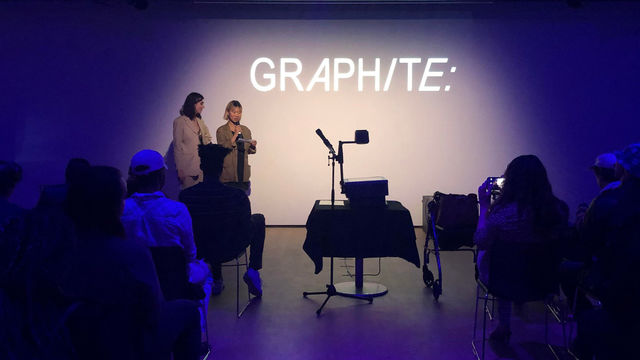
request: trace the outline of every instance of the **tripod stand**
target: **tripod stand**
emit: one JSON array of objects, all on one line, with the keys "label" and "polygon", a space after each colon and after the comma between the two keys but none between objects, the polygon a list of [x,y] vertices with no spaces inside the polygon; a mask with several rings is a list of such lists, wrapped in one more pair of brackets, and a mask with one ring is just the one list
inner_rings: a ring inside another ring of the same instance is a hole
[{"label": "tripod stand", "polygon": [[[327,291],[307,292],[303,292],[303,297],[306,297],[310,295],[326,295],[326,298],[316,313],[319,316],[329,299],[333,296],[340,296],[362,300],[366,300],[371,304],[373,301],[373,295],[355,294],[340,292],[335,288],[333,275],[334,271],[334,257],[331,255],[330,266],[330,283],[326,285]],[[342,152],[342,142],[340,142],[339,151],[337,155],[328,140],[323,136],[321,131],[318,129],[317,133],[322,138],[330,153],[328,158],[331,163],[332,170],[331,173],[331,210],[334,211],[335,207],[335,165],[336,159],[340,164],[342,170],[343,161]]]}]

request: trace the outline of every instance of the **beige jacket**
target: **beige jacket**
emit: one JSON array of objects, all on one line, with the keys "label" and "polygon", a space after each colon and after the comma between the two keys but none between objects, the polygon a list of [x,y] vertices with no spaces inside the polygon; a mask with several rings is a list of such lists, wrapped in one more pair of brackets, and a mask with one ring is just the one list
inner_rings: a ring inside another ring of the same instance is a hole
[{"label": "beige jacket", "polygon": [[[173,136],[174,156],[177,170],[184,176],[199,176],[202,182],[202,172],[200,168],[200,159],[198,153],[198,145],[201,143],[199,134],[194,122],[186,116],[180,116],[173,121]],[[207,127],[201,118],[195,118],[200,128],[202,137],[202,143],[207,144],[211,143],[212,137]]]},{"label": "beige jacket", "polygon": [[[237,179],[237,162],[238,152],[235,143],[230,143],[233,135],[227,122],[218,128],[216,132],[217,143],[220,145],[233,150],[225,157],[222,172],[220,179],[221,182],[248,182],[251,174],[251,168],[248,162],[248,154],[256,154],[256,148],[249,143],[244,143],[241,145],[245,147],[244,158],[244,179]],[[253,139],[249,128],[241,124],[241,131],[244,139]]]}]

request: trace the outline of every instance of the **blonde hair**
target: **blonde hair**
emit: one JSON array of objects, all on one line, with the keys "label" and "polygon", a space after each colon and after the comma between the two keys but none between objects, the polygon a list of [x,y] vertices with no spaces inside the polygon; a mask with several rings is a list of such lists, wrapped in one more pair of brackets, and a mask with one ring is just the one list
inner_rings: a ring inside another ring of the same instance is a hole
[{"label": "blonde hair", "polygon": [[240,102],[236,100],[231,100],[226,106],[225,111],[223,115],[223,119],[225,120],[229,120],[229,113],[232,107],[238,107],[242,109],[242,106]]}]

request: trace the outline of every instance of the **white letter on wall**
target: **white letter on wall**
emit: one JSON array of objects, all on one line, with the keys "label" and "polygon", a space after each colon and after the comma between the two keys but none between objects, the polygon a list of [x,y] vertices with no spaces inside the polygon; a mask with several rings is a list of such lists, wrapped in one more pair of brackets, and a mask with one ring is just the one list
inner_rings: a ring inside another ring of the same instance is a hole
[{"label": "white letter on wall", "polygon": [[[354,73],[354,67],[355,67],[354,63],[351,59],[347,58],[334,58],[334,65],[333,69],[334,75],[334,91],[339,91],[339,79],[346,79],[351,77]],[[345,64],[349,66],[349,71],[342,73],[339,69],[339,64]]]},{"label": "white letter on wall", "polygon": [[[298,78],[298,76],[302,71],[302,65],[301,61],[297,58],[281,58],[280,65],[280,90],[285,91],[285,78],[291,78],[295,85],[298,91],[304,91],[303,87]],[[292,64],[296,65],[296,69],[293,71],[286,71],[286,64]]]},{"label": "white letter on wall", "polygon": [[431,63],[447,63],[449,58],[428,58],[422,78],[420,84],[419,91],[439,91],[441,86],[427,86],[426,83],[428,77],[442,77],[444,72],[438,71],[430,71]]},{"label": "white letter on wall", "polygon": [[364,69],[363,58],[358,58],[358,91],[363,92],[363,79],[365,76],[370,77],[374,77],[375,85],[375,90],[377,93],[380,89],[380,58],[375,58],[375,63],[373,71],[365,71]]},{"label": "white letter on wall", "polygon": [[390,66],[389,71],[386,78],[384,87],[383,91],[387,92],[389,89],[394,72],[397,62],[397,58],[393,58],[391,63]]},{"label": "white letter on wall", "polygon": [[406,63],[407,65],[407,91],[412,91],[412,80],[413,76],[412,71],[412,65],[414,64],[418,64],[421,62],[421,58],[400,58],[399,62],[402,63]]},{"label": "white letter on wall", "polygon": [[330,73],[329,71],[330,67],[329,58],[324,58],[313,76],[306,89],[307,92],[311,90],[316,83],[324,83],[324,89],[327,93],[330,89]]},{"label": "white letter on wall", "polygon": [[271,59],[266,57],[262,57],[255,60],[252,65],[251,68],[250,78],[251,82],[255,89],[259,91],[266,92],[271,90],[275,88],[275,74],[271,73],[265,73],[263,76],[264,79],[269,80],[268,85],[261,85],[257,83],[256,76],[256,72],[257,66],[261,63],[266,63],[272,71],[275,67],[275,65]]}]

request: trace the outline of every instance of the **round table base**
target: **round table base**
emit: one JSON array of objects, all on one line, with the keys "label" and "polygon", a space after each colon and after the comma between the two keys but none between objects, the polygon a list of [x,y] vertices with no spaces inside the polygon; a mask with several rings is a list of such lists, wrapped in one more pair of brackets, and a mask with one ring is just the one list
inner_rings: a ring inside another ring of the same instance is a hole
[{"label": "round table base", "polygon": [[385,295],[388,291],[387,287],[381,284],[368,282],[364,282],[362,289],[356,289],[355,282],[346,282],[338,283],[334,285],[338,293],[356,295],[364,295],[376,297]]}]

